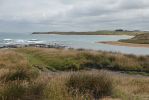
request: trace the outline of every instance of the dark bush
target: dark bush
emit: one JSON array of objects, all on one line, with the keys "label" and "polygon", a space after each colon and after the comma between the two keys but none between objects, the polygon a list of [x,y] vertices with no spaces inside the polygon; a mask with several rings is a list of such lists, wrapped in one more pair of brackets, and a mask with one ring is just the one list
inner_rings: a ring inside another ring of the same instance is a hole
[{"label": "dark bush", "polygon": [[86,94],[87,93],[91,94],[94,98],[99,98],[103,96],[109,96],[111,93],[113,88],[112,81],[109,77],[103,74],[87,74],[83,73],[85,74],[77,73],[79,74],[74,74],[70,76],[69,80],[66,83],[67,88],[68,86],[68,91],[74,95],[76,94],[76,91],[82,94]]},{"label": "dark bush", "polygon": [[21,81],[26,80],[31,80],[31,78],[37,77],[39,73],[38,72],[38,71],[31,69],[17,68],[15,69],[11,69],[7,72],[5,73],[0,77],[1,81],[6,82],[18,80],[23,80]]},{"label": "dark bush", "polygon": [[2,92],[2,96],[0,98],[2,100],[21,100],[21,97],[22,99],[26,91],[26,87],[21,84],[19,83],[21,82],[10,82],[12,83],[7,83],[5,86],[4,90]]},{"label": "dark bush", "polygon": [[13,72],[9,73],[10,74],[6,77],[6,81],[20,80],[24,80],[29,79],[29,76],[27,71],[25,70],[20,69],[18,70],[17,70]]}]

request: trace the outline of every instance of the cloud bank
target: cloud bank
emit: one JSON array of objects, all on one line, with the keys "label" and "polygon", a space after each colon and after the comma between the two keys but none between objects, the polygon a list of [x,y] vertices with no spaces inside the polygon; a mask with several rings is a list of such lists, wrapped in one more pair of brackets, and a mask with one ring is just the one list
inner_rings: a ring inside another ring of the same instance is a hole
[{"label": "cloud bank", "polygon": [[0,0],[0,31],[3,32],[19,32],[46,31],[86,31],[107,30],[112,30],[118,28],[122,28],[131,30],[135,29],[144,30],[149,30],[149,0]]}]

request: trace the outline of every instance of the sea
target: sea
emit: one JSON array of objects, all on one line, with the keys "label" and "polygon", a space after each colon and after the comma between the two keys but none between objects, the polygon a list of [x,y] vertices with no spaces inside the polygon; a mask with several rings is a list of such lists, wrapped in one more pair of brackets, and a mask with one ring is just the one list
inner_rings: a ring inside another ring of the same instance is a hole
[{"label": "sea", "polygon": [[96,42],[113,41],[117,41],[121,39],[128,39],[132,38],[132,36],[124,35],[67,35],[49,34],[41,34],[23,33],[6,33],[0,32],[0,47],[5,45],[16,44],[35,44],[39,43],[46,44],[51,44],[56,43],[58,44],[67,46],[68,48],[81,49],[97,50],[113,52],[118,52],[126,54],[143,55],[149,55],[149,48],[141,47],[136,47],[118,46],[105,44],[99,43]]}]

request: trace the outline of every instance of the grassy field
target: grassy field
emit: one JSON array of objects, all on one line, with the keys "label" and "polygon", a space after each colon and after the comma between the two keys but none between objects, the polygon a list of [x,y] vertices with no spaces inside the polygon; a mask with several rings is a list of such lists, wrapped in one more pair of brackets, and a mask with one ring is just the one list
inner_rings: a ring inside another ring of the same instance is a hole
[{"label": "grassy field", "polygon": [[[149,67],[149,56],[144,56],[124,55],[119,53],[101,52],[93,51],[73,50],[55,49],[33,48],[20,48],[16,49],[1,49],[0,52],[0,99],[3,100],[83,100],[85,99],[90,100],[94,99],[107,100],[149,100],[149,79],[148,75]],[[148,76],[135,75],[139,73],[144,73]],[[126,72],[125,74],[118,72],[120,71]]]},{"label": "grassy field", "polygon": [[120,42],[134,43],[139,44],[149,44],[149,34],[138,34],[140,35],[136,35],[134,38],[125,40],[120,40]]},{"label": "grassy field", "polygon": [[94,32],[34,32],[31,34],[55,34],[68,35],[135,35],[140,34],[147,33],[149,32],[142,32],[138,31],[140,32],[136,31],[137,32],[133,31],[96,31]]},{"label": "grassy field", "polygon": [[15,52],[18,52],[28,58],[28,61],[31,66],[33,66],[38,67],[42,69],[43,67],[44,69],[46,68],[50,70],[62,70],[60,71],[67,70],[73,70],[88,69],[92,68],[97,69],[106,69],[118,71],[128,71],[145,72],[149,72],[149,56],[139,56],[129,55],[125,55],[118,53],[102,52],[94,51],[76,50],[55,49],[51,49],[33,48],[27,48],[23,49],[19,48],[21,49],[14,49]]}]

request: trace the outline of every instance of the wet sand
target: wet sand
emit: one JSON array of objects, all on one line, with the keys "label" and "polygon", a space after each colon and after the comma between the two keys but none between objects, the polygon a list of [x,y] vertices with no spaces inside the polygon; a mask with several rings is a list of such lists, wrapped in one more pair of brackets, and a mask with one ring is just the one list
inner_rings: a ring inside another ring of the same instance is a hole
[{"label": "wet sand", "polygon": [[97,42],[100,43],[112,45],[121,46],[136,47],[142,47],[149,48],[149,44],[142,44],[128,43],[115,41],[106,41],[104,42]]}]

